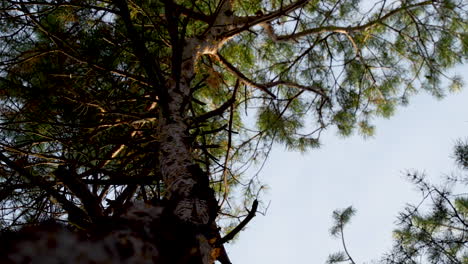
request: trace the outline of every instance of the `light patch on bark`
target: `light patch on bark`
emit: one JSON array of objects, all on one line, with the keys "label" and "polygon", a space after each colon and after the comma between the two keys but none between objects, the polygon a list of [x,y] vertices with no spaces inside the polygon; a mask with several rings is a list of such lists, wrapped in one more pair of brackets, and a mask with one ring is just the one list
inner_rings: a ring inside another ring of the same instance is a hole
[{"label": "light patch on bark", "polygon": [[174,213],[180,219],[186,222],[191,222],[189,223],[200,225],[204,225],[208,224],[209,220],[209,213],[208,215],[209,210],[208,205],[206,201],[195,198],[187,198],[180,201],[175,208]]},{"label": "light patch on bark", "polygon": [[210,39],[203,45],[201,46],[199,51],[199,55],[208,54],[215,55],[218,51],[230,38],[223,38],[222,40]]},{"label": "light patch on bark", "polygon": [[161,172],[168,190],[167,195],[169,199],[173,194],[177,194],[183,197],[189,196],[196,182],[192,177],[193,177],[187,169],[192,164],[192,160],[188,149],[184,140],[187,135],[187,128],[185,124],[180,122],[164,125],[161,137],[161,149],[164,156],[161,159]]}]

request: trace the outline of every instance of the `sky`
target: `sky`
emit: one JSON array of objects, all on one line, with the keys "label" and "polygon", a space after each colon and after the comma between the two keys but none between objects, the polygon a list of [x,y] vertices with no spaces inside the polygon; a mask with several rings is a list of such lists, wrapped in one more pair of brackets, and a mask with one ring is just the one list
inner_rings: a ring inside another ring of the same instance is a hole
[{"label": "sky", "polygon": [[[453,160],[453,147],[457,139],[468,139],[468,78],[464,77],[465,87],[462,92],[447,95],[444,99],[438,100],[425,93],[421,93],[413,97],[408,107],[400,107],[395,115],[388,119],[375,120],[376,134],[373,138],[367,139],[357,135],[346,138],[340,136],[332,129],[326,131],[321,137],[322,147],[303,154],[295,152],[288,152],[281,146],[276,146],[260,175],[262,182],[268,185],[269,189],[262,199],[266,203],[271,202],[265,217],[258,213],[234,243],[228,244],[226,248],[233,264],[246,264],[307,263],[314,264],[325,263],[328,255],[342,249],[339,240],[328,235],[333,222],[331,217],[333,210],[345,208],[351,205],[358,211],[345,231],[348,249],[356,263],[369,263],[374,259],[378,259],[391,248],[392,234],[398,213],[403,210],[406,203],[418,203],[422,198],[420,193],[403,176],[407,170],[416,170],[425,172],[435,184],[445,175],[453,173],[460,173]],[[468,75],[468,65],[456,68],[456,72],[462,75]]]}]

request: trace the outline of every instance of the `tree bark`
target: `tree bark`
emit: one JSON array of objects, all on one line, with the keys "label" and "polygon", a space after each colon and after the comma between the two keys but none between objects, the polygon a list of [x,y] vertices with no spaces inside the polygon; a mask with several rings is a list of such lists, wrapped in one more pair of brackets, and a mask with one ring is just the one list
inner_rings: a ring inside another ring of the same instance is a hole
[{"label": "tree bark", "polygon": [[[190,247],[195,248],[195,253],[199,258],[200,263],[206,264],[213,263],[217,256],[216,243],[219,236],[215,221],[218,210],[218,205],[213,192],[209,185],[209,177],[207,173],[202,171],[194,161],[192,154],[192,149],[187,118],[188,101],[190,101],[191,91],[190,83],[194,75],[194,64],[199,51],[199,40],[188,40],[177,52],[180,52],[180,74],[174,74],[174,77],[167,82],[167,98],[166,105],[161,113],[158,137],[160,145],[160,162],[162,178],[166,188],[165,198],[167,199],[169,209],[180,226],[191,230],[187,233],[195,237],[186,239],[195,242]],[[172,62],[177,63],[176,58]],[[173,68],[178,67],[174,64]]]}]

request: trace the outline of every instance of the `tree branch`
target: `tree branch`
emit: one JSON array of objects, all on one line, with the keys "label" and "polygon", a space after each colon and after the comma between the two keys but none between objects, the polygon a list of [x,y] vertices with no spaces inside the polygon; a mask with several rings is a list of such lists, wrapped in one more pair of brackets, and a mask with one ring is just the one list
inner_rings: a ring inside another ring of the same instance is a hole
[{"label": "tree branch", "polygon": [[[29,17],[33,23],[37,26],[37,28],[49,37],[56,45],[58,49],[46,51],[37,51],[40,52],[44,52],[41,54],[36,54],[32,56],[43,55],[50,53],[57,52],[67,56],[72,59],[80,63],[89,65],[94,68],[100,70],[108,72],[116,75],[125,77],[140,83],[146,86],[151,86],[150,84],[139,76],[133,75],[129,73],[116,69],[108,69],[102,66],[80,59],[66,51],[64,47],[67,47],[75,53],[77,52],[67,43],[59,37],[55,35],[50,32],[38,21],[31,15],[26,7],[24,2],[21,2],[21,9],[25,16]],[[156,63],[156,73],[160,73],[161,71]],[[142,65],[146,66],[145,62],[149,61],[146,55],[146,61],[142,61]],[[148,73],[148,77],[154,76],[152,71]],[[24,63],[29,59],[34,59],[34,57],[30,57],[25,59]],[[140,53],[135,53],[139,58]],[[134,34],[137,34],[133,27]],[[152,81],[150,77],[150,81]]]},{"label": "tree branch", "polygon": [[294,82],[286,81],[276,81],[274,82],[273,82],[265,84],[267,87],[272,87],[280,85],[283,85],[291,87],[296,88],[307,91],[310,91],[315,93],[321,96],[328,101],[330,101],[329,97],[328,96],[320,87],[314,86],[307,86],[299,84]]},{"label": "tree branch", "polygon": [[[224,162],[222,175],[224,187],[224,193],[222,202],[220,204],[220,208],[221,208],[223,204],[227,199],[229,191],[228,176],[228,162],[231,160],[230,155],[232,144],[232,128],[234,116],[234,107],[235,106],[231,105],[229,121],[228,134],[228,140],[226,149],[225,160]],[[239,79],[237,79],[236,82],[233,94],[234,100],[236,95],[238,87],[239,87]]]},{"label": "tree branch", "polygon": [[163,88],[165,83],[162,75],[162,71],[159,66],[156,62],[152,61],[152,56],[148,56],[151,54],[146,47],[144,41],[140,37],[138,33],[134,27],[132,23],[128,6],[125,0],[112,0],[119,9],[120,16],[122,19],[133,47],[132,47],[134,52],[137,56],[145,70],[148,77],[152,84],[156,86],[155,88],[158,94],[162,99],[166,100],[165,92]]},{"label": "tree branch", "polygon": [[111,200],[107,199],[107,200],[110,205],[105,211],[104,214],[108,216],[110,212],[113,212],[113,215],[120,215],[122,212],[122,208],[123,208],[126,201],[134,195],[138,188],[138,186],[134,184],[130,185],[128,185],[125,189],[119,196],[114,199],[116,200]]},{"label": "tree branch", "polygon": [[285,41],[292,40],[306,36],[314,34],[326,33],[327,32],[345,33],[353,32],[362,31],[375,25],[378,24],[396,14],[402,11],[410,9],[416,7],[428,5],[433,3],[433,1],[430,0],[422,2],[406,6],[402,6],[393,10],[382,16],[374,20],[368,22],[362,25],[345,27],[339,26],[335,26],[331,25],[308,29],[297,33],[286,35],[276,36],[277,41]]},{"label": "tree branch", "polygon": [[212,117],[220,115],[224,113],[228,108],[234,104],[236,97],[236,93],[237,87],[234,91],[232,96],[224,103],[219,107],[218,108],[206,113],[199,116],[195,117],[195,122],[200,123],[198,122],[202,122]]},{"label": "tree branch", "polygon": [[55,171],[54,173],[59,180],[61,180],[66,187],[81,200],[85,209],[91,217],[95,218],[103,216],[103,212],[101,206],[100,208],[100,203],[96,196],[91,193],[88,188],[78,177],[71,169],[67,169],[64,165],[60,165]]},{"label": "tree branch", "polygon": [[174,2],[173,4],[180,13],[190,18],[204,22],[209,23],[211,22],[211,20],[210,16],[208,16],[202,13],[196,12],[192,9],[190,9],[182,5],[180,5]]},{"label": "tree branch", "polygon": [[222,238],[218,241],[218,245],[221,245],[233,239],[237,233],[239,233],[251,220],[255,215],[257,211],[258,205],[258,200],[254,200],[252,207],[247,216],[241,223],[237,226],[228,234]]},{"label": "tree branch", "polygon": [[238,27],[227,32],[223,37],[229,38],[238,34],[256,25],[267,22],[271,21],[296,10],[302,7],[310,1],[306,0],[299,0],[301,1],[294,2],[289,5],[282,7],[278,10],[262,15],[258,16],[238,17],[234,18],[234,26]]},{"label": "tree branch", "polygon": [[0,161],[4,162],[8,166],[12,169],[17,172],[31,182],[35,186],[39,187],[43,190],[49,195],[55,199],[61,204],[63,208],[68,214],[69,218],[73,218],[73,222],[74,222],[81,226],[89,226],[90,223],[86,220],[88,216],[85,212],[70,201],[64,196],[60,194],[57,190],[53,189],[51,185],[46,181],[39,176],[36,176],[32,174],[0,152]]},{"label": "tree branch", "polygon": [[351,263],[352,264],[356,264],[355,262],[348,251],[347,247],[346,246],[346,242],[344,236],[343,224],[341,224],[340,227],[341,238],[342,244],[344,250],[346,255],[347,255],[348,259]]},{"label": "tree branch", "polygon": [[261,90],[265,92],[269,95],[274,98],[276,98],[276,97],[273,93],[269,91],[267,86],[260,84],[256,83],[247,77],[239,70],[228,61],[222,56],[218,53],[214,54],[212,54],[224,67],[241,80],[246,84],[250,86]]},{"label": "tree branch", "polygon": [[276,98],[276,96],[271,92],[267,89],[280,85],[283,85],[304,90],[313,92],[321,96],[327,100],[329,100],[329,98],[325,92],[320,87],[314,86],[307,86],[299,84],[294,82],[288,81],[276,81],[268,83],[262,84],[257,83],[248,78],[234,66],[229,62],[221,55],[218,53],[213,55],[224,67],[241,80],[246,84],[250,86],[261,90],[265,92],[271,96],[271,97]]}]

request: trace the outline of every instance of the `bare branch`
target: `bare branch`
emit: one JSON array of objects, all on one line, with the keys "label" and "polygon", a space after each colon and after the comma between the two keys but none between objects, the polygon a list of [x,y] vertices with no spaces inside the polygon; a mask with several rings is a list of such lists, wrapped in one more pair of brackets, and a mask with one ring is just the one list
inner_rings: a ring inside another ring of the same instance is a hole
[{"label": "bare branch", "polygon": [[296,83],[289,81],[276,81],[268,83],[262,84],[257,83],[247,77],[238,69],[229,62],[221,55],[218,53],[214,55],[216,59],[228,70],[241,80],[247,85],[261,90],[269,94],[271,97],[276,98],[276,96],[268,89],[275,87],[279,85],[283,85],[300,89],[313,92],[319,95],[328,100],[329,99],[325,92],[321,88],[314,86],[307,86]]},{"label": "bare branch", "polygon": [[228,234],[222,238],[218,241],[218,245],[221,245],[233,239],[237,233],[239,233],[251,220],[256,214],[258,206],[258,201],[256,200],[254,200],[252,207],[248,214],[241,223],[237,226]]},{"label": "bare branch", "polygon": [[[227,200],[228,192],[229,194],[228,174],[228,163],[230,160],[230,154],[232,146],[232,129],[234,113],[234,107],[235,106],[231,105],[229,121],[228,134],[228,140],[223,168],[222,177],[223,178],[224,190],[223,200],[220,204],[220,207],[222,207],[223,203]],[[239,79],[237,79],[236,82],[233,94],[234,101],[239,85]]]}]

